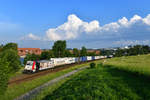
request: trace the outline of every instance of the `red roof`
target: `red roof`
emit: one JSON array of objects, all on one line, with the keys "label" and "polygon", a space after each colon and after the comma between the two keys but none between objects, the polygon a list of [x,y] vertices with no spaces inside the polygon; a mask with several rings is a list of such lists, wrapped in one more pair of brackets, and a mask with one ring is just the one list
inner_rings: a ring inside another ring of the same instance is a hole
[{"label": "red roof", "polygon": [[18,50],[42,50],[39,48],[18,48]]}]

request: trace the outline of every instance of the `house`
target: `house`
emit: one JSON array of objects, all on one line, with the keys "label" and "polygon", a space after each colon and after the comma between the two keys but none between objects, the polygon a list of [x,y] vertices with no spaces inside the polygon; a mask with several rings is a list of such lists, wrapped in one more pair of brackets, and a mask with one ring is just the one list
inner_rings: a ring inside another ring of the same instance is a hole
[{"label": "house", "polygon": [[18,54],[20,57],[24,57],[28,54],[33,54],[40,55],[42,52],[43,51],[39,48],[18,48]]}]

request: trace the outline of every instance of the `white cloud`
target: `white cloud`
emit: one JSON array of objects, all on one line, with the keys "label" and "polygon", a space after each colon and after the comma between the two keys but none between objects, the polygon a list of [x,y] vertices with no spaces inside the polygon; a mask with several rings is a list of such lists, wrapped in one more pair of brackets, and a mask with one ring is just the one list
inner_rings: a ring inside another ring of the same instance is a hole
[{"label": "white cloud", "polygon": [[[150,29],[150,14],[144,18],[141,17],[137,15],[135,15],[129,20],[125,17],[124,17],[116,22],[112,22],[108,24],[106,24],[102,26],[100,26],[99,21],[95,20],[90,22],[86,22],[77,17],[76,15],[72,14],[68,16],[68,21],[63,24],[59,26],[56,28],[51,28],[46,31],[46,36],[48,40],[66,40],[75,39],[77,38],[84,33],[85,33],[84,35],[91,35],[97,34],[103,36],[111,34],[114,34],[114,36],[118,34],[125,34],[124,31],[125,29],[130,35],[130,31],[135,32],[134,34],[135,34],[137,30],[134,29],[134,30],[131,28],[137,27],[138,29],[137,25],[140,25],[140,28],[138,30],[140,29],[140,32],[143,31],[141,32],[145,31],[145,25],[149,27]],[[142,27],[143,29],[143,30],[141,29]]]},{"label": "white cloud", "polygon": [[68,21],[65,23],[61,25],[56,28],[51,28],[46,31],[46,33],[47,39],[52,40],[58,40],[60,39],[65,40],[74,39],[78,37],[78,36],[84,32],[88,33],[91,32],[97,32],[95,31],[99,30],[100,26],[99,27],[99,22],[97,21],[96,20],[89,23],[87,22],[85,22],[78,18],[76,15],[73,14],[68,16]]},{"label": "white cloud", "polygon": [[124,26],[128,26],[128,22],[129,23],[127,18],[126,17],[122,17],[124,18],[118,20],[118,23]]},{"label": "white cloud", "polygon": [[136,22],[140,20],[141,20],[143,19],[139,16],[138,15],[134,15],[130,20],[130,22],[131,24]]},{"label": "white cloud", "polygon": [[127,38],[134,38],[134,40],[137,40],[136,37],[145,37],[150,36],[150,14],[143,18],[137,15],[135,15],[131,18],[129,20],[125,17],[122,18],[115,22],[112,22],[101,26],[99,21],[95,20],[94,20],[90,22],[86,22],[82,20],[74,14],[70,14],[72,15],[69,15],[67,21],[63,24],[55,28],[49,28],[46,32],[45,38],[41,38],[30,33],[29,35],[25,36],[25,38],[28,38],[34,40],[49,40],[53,41],[60,40],[68,40],[83,39],[87,38],[86,39],[90,38],[97,39],[97,40],[103,38],[109,37],[114,38],[118,38],[120,35],[121,39],[122,37],[126,39]]},{"label": "white cloud", "polygon": [[84,29],[83,30],[88,33],[91,32],[96,32],[100,29],[99,22],[95,20],[93,21],[89,22],[91,23],[84,22],[83,25]]},{"label": "white cloud", "polygon": [[117,32],[119,28],[120,27],[118,23],[114,22],[107,24],[102,27],[101,29],[102,31],[100,32],[112,32],[110,31],[114,32]]},{"label": "white cloud", "polygon": [[143,19],[144,23],[147,23],[145,24],[150,25],[150,14],[149,14],[144,18]]},{"label": "white cloud", "polygon": [[21,40],[41,40],[41,38],[40,37],[35,35],[31,33],[29,33],[29,34],[21,38]]}]

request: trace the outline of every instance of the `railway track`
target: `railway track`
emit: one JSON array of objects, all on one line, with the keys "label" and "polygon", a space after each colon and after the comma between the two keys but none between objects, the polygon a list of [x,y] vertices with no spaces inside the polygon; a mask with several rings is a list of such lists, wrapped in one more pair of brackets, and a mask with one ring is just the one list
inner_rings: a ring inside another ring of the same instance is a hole
[{"label": "railway track", "polygon": [[[82,63],[76,63],[74,64],[64,65],[56,67],[52,69],[49,69],[45,70],[30,74],[24,74],[18,77],[14,78],[10,80],[9,79],[8,85],[18,84],[23,82],[31,80],[41,76],[46,75],[50,73],[54,73],[60,71],[64,69],[66,69],[73,66],[81,64]],[[85,61],[84,63],[86,63]]]},{"label": "railway track", "polygon": [[[31,80],[37,78],[41,76],[46,75],[50,73],[54,73],[60,71],[64,69],[66,69],[70,67],[72,67],[76,65],[81,65],[79,64],[88,63],[86,62],[80,62],[82,63],[77,63],[73,64],[65,65],[58,66],[52,69],[49,69],[41,71],[31,74],[24,74],[18,77],[14,78],[10,80],[9,79],[8,85],[19,84],[23,82]],[[91,62],[93,61],[89,61],[87,62]]]}]

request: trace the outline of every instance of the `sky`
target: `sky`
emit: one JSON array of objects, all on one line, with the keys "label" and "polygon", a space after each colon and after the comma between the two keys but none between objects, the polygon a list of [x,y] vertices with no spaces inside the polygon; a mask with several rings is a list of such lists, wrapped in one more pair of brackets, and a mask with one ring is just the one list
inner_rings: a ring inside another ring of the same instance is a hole
[{"label": "sky", "polygon": [[38,48],[46,49],[51,48],[54,42],[58,40],[67,40],[67,48],[80,48],[84,46],[88,48],[103,48],[116,47],[139,44],[148,45],[150,44],[150,5],[149,7],[150,1],[148,0],[0,0],[0,44],[5,44],[9,42],[13,42],[18,43],[19,47],[23,47]]}]

